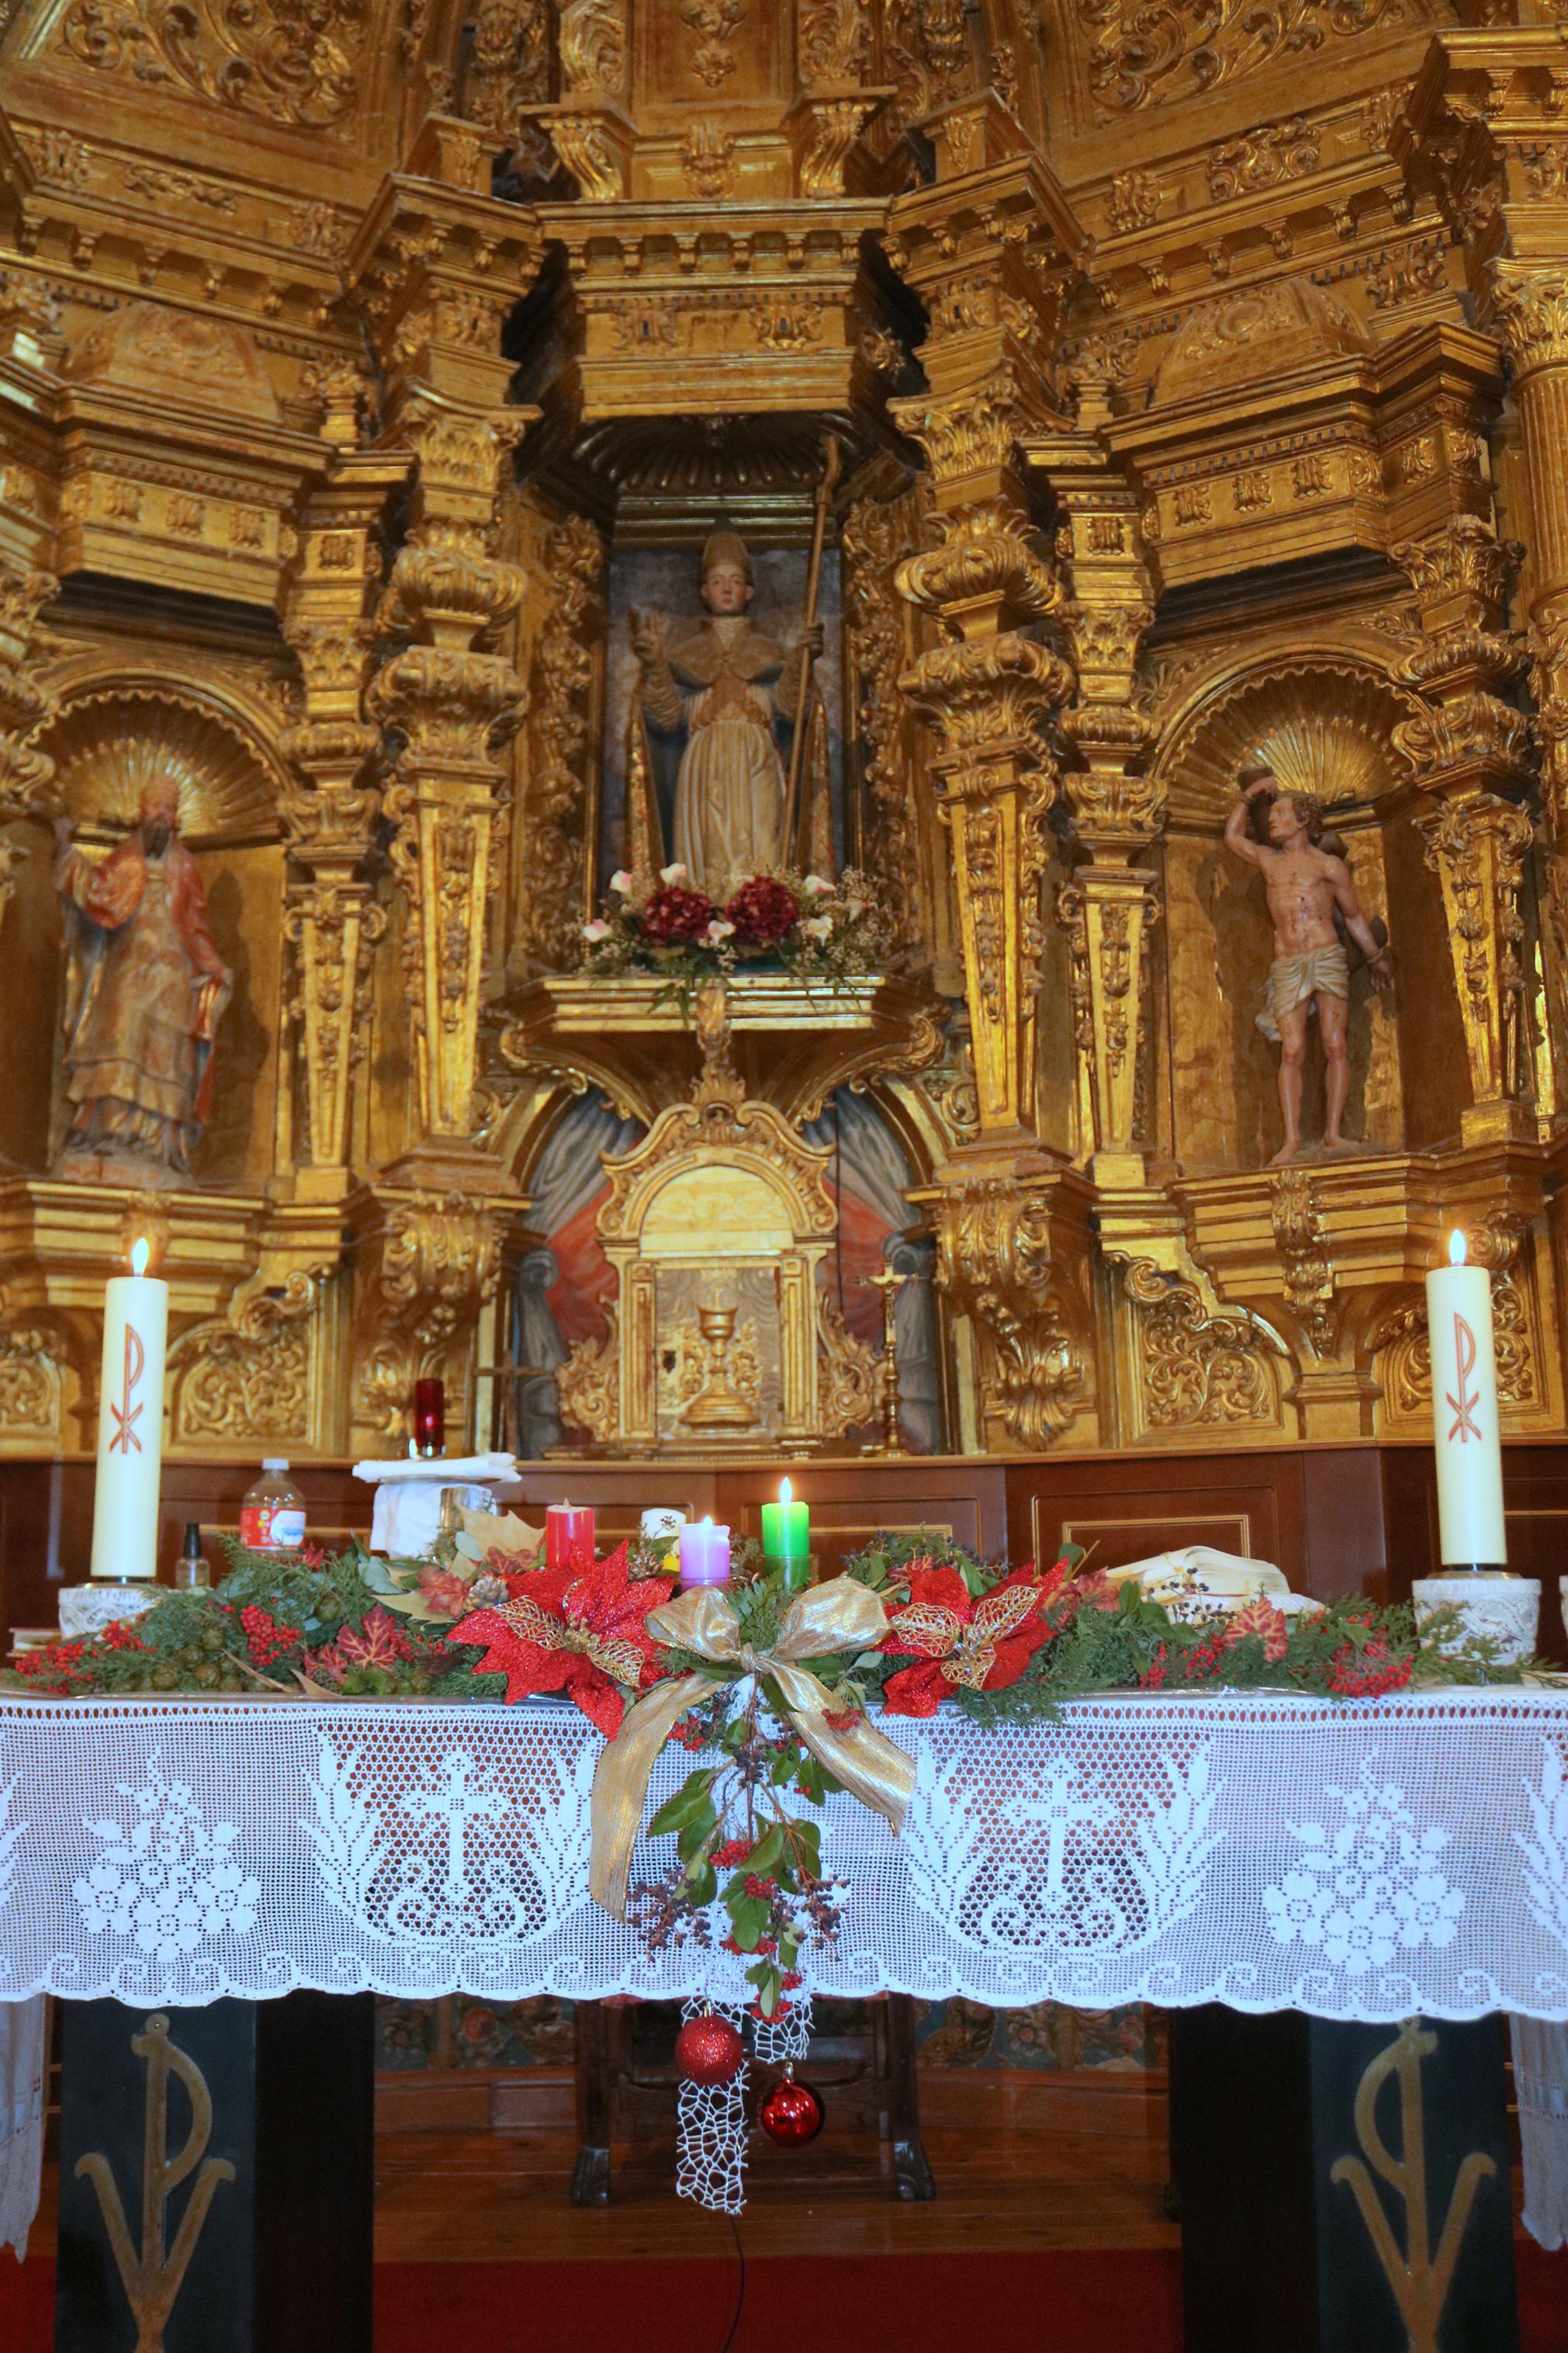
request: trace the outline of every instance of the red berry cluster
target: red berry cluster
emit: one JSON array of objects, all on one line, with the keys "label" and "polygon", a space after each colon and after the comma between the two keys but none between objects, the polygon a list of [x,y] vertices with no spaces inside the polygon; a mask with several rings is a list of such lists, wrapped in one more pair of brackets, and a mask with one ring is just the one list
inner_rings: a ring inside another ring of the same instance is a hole
[{"label": "red berry cluster", "polygon": [[1393,1659],[1384,1637],[1373,1636],[1360,1649],[1349,1642],[1336,1651],[1328,1667],[1330,1688],[1337,1696],[1361,1699],[1374,1698],[1406,1686],[1410,1682],[1413,1665],[1412,1658]]},{"label": "red berry cluster", "polygon": [[252,1662],[263,1671],[286,1653],[298,1651],[302,1647],[300,1634],[281,1624],[260,1606],[251,1605],[241,1610],[240,1619]]}]

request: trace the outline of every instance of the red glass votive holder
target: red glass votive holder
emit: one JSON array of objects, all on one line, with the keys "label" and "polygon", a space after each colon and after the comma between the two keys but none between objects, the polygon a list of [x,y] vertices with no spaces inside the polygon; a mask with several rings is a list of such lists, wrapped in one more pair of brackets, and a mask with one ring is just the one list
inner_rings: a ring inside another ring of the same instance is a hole
[{"label": "red glass votive holder", "polygon": [[595,1519],[594,1508],[563,1504],[547,1508],[545,1522],[545,1561],[547,1567],[578,1569],[592,1567],[595,1559]]},{"label": "red glass votive holder", "polygon": [[445,1399],[444,1382],[438,1378],[418,1379],[414,1386],[413,1430],[416,1450],[418,1455],[427,1458],[439,1457],[444,1451],[445,1436]]}]

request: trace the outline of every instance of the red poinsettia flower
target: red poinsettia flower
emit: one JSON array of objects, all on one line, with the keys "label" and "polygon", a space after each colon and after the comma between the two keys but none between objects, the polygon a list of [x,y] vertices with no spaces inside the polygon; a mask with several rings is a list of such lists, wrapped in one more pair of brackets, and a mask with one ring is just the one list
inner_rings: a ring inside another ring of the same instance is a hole
[{"label": "red poinsettia flower", "polygon": [[494,1608],[477,1610],[459,1621],[445,1638],[450,1643],[485,1647],[477,1672],[505,1673],[507,1702],[514,1703],[529,1692],[563,1692],[610,1738],[618,1731],[626,1710],[622,1686],[638,1689],[658,1679],[663,1670],[645,1624],[648,1613],[668,1599],[676,1580],[666,1577],[630,1577],[627,1545],[623,1544],[612,1556],[584,1570],[574,1567],[538,1570],[513,1581],[512,1599]]},{"label": "red poinsettia flower", "polygon": [[941,1701],[959,1687],[994,1692],[1018,1681],[1031,1658],[1058,1630],[1046,1616],[1046,1606],[1066,1575],[1066,1564],[1059,1563],[1043,1578],[1027,1564],[978,1599],[971,1594],[956,1568],[912,1566],[908,1572],[909,1603],[890,1614],[889,1633],[879,1647],[886,1652],[914,1657],[921,1662],[895,1672],[882,1688],[884,1711],[921,1717],[933,1715]]}]

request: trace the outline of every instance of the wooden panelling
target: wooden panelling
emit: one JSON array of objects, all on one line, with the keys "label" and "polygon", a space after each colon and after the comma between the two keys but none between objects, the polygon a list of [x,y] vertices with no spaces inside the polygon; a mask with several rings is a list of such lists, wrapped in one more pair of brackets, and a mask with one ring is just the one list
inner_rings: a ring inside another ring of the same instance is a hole
[{"label": "wooden panelling", "polygon": [[[785,1471],[812,1508],[816,1549],[825,1573],[879,1529],[942,1528],[983,1556],[1051,1560],[1064,1537],[1092,1547],[1092,1559],[1107,1567],[1178,1546],[1202,1542],[1277,1563],[1297,1588],[1325,1598],[1352,1591],[1400,1599],[1437,1561],[1435,1478],[1430,1447],[1414,1442],[1331,1447],[1216,1449],[1214,1452],[1014,1458],[876,1458],[731,1466],[586,1462],[526,1466],[517,1509],[531,1520],[564,1497],[595,1506],[603,1536],[613,1542],[636,1531],[641,1508],[660,1503],[758,1534],[761,1510]],[[85,1576],[89,1552],[94,1466],[80,1461],[0,1463],[0,1626],[52,1624],[58,1585]],[[1556,1579],[1568,1570],[1568,1445],[1523,1441],[1504,1450],[1511,1566],[1543,1581],[1542,1648],[1566,1657]],[[174,1461],[164,1466],[160,1558],[172,1563],[188,1518],[212,1532],[237,1529],[240,1500],[257,1466]],[[307,1498],[311,1537],[328,1543],[369,1527],[372,1493],[342,1465],[309,1465],[293,1474]]]}]

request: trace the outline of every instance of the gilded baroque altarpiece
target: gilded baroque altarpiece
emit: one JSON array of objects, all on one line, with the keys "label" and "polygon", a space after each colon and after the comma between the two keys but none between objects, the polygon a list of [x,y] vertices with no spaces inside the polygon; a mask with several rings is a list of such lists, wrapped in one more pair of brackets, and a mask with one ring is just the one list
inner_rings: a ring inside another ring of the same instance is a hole
[{"label": "gilded baroque altarpiece", "polygon": [[[173,1286],[170,1444],[187,1453],[334,1457],[397,1440],[413,1377],[437,1371],[481,1438],[534,1382],[556,1442],[837,1445],[879,1427],[880,1304],[864,1266],[927,1266],[924,1445],[1069,1450],[1418,1433],[1431,1389],[1419,1277],[1456,1219],[1497,1272],[1500,1370],[1515,1431],[1563,1431],[1568,1075],[1568,74],[1558,27],[1445,0],[1173,0],[1159,15],[1114,0],[380,0],[3,2],[0,16],[0,1451],[77,1450],[92,1427],[100,1293],[133,1228],[152,1230]],[[826,436],[838,445],[822,566],[811,854],[864,875],[887,936],[878,969],[824,994],[748,976],[699,1030],[655,982],[583,970],[582,937],[616,868],[665,856],[628,664],[647,606],[689,604],[713,533],[742,541],[763,629],[797,625]],[[169,778],[229,988],[212,1043],[212,1099],[187,1167],[156,1188],[65,1172],[68,949],[51,833],[101,859]],[[1269,956],[1259,879],[1222,845],[1243,770],[1321,801],[1363,907],[1391,941],[1392,991],[1350,980],[1351,1153],[1277,1166],[1276,1052],[1258,1027]],[[703,1250],[700,1202],[722,1224],[754,1198],[760,1248]],[[860,1272],[846,1286],[849,1148],[865,1169]],[[635,1208],[677,1166],[698,1171],[682,1214]],[[603,1280],[581,1331],[560,1303],[588,1262]]]}]

